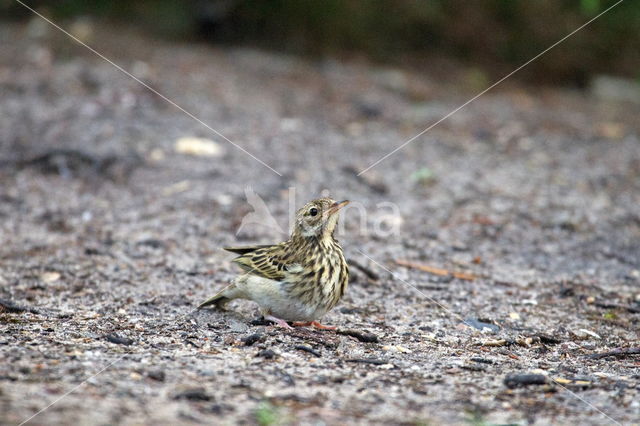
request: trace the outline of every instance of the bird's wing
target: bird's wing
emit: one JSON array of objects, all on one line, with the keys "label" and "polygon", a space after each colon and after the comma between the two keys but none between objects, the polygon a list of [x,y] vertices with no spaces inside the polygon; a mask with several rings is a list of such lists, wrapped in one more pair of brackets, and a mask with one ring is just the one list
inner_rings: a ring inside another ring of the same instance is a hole
[{"label": "bird's wing", "polygon": [[262,248],[269,247],[272,245],[255,245],[253,246],[231,247],[224,247],[223,249],[227,251],[242,255],[255,251]]},{"label": "bird's wing", "polygon": [[248,273],[270,279],[275,280],[283,280],[288,272],[288,267],[294,264],[286,256],[285,243],[279,244],[247,247],[229,248],[224,249],[240,254],[241,255],[232,260]]}]

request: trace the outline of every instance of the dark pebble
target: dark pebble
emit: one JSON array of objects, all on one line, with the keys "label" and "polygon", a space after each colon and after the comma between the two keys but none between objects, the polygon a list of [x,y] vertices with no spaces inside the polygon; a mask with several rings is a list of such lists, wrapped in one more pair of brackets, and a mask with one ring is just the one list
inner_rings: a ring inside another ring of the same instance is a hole
[{"label": "dark pebble", "polygon": [[486,371],[487,368],[485,366],[476,364],[465,364],[467,365],[462,365],[461,368],[466,370],[473,371]]},{"label": "dark pebble", "polygon": [[336,333],[339,334],[354,337],[362,342],[369,343],[378,343],[379,341],[378,337],[372,333],[362,332],[355,330],[337,330]]},{"label": "dark pebble", "polygon": [[245,346],[251,346],[262,339],[263,338],[262,334],[256,333],[244,337],[240,340],[244,343]]},{"label": "dark pebble", "polygon": [[266,349],[259,352],[258,352],[257,356],[260,357],[267,359],[272,359],[276,357],[277,355],[274,351],[269,349]]},{"label": "dark pebble", "polygon": [[494,361],[484,358],[476,357],[472,357],[474,358],[470,358],[471,361],[479,363],[488,364],[494,364]]},{"label": "dark pebble", "polygon": [[84,251],[85,255],[91,256],[98,255],[102,254],[102,253],[99,249],[92,247],[85,247]]},{"label": "dark pebble", "polygon": [[164,371],[160,370],[152,370],[147,372],[147,376],[152,379],[160,382],[164,382],[166,377],[166,375]]},{"label": "dark pebble", "polygon": [[347,359],[346,362],[359,363],[369,364],[376,365],[383,365],[388,363],[384,360],[371,358],[361,359],[357,358],[359,359]]},{"label": "dark pebble", "polygon": [[105,339],[110,342],[115,344],[130,345],[134,343],[134,340],[132,339],[127,338],[118,336],[114,334],[109,334],[105,336]]},{"label": "dark pebble", "polygon": [[361,100],[357,100],[353,102],[354,109],[361,115],[365,118],[370,119],[379,117],[382,113],[382,109],[379,105]]},{"label": "dark pebble", "polygon": [[0,299],[0,312],[15,313],[21,313],[27,311],[33,313],[39,313],[39,311],[35,309],[22,306],[16,304],[9,300],[4,299]]},{"label": "dark pebble", "polygon": [[191,401],[211,401],[212,397],[205,392],[204,388],[191,388],[193,389],[188,389],[178,393],[173,396],[173,399],[178,400],[183,399]]},{"label": "dark pebble", "polygon": [[136,242],[136,245],[141,246],[147,246],[155,249],[159,248],[163,248],[166,244],[162,241],[157,239],[147,239]]},{"label": "dark pebble", "polygon": [[562,343],[562,340],[556,338],[546,334],[545,334],[540,333],[535,336],[539,337],[540,341],[545,344],[549,344],[553,345],[557,344]]},{"label": "dark pebble", "polygon": [[223,409],[222,405],[218,404],[213,404],[213,405],[209,407],[209,411],[214,414],[218,415],[222,414]]},{"label": "dark pebble", "polygon": [[259,318],[251,321],[250,324],[254,326],[268,326],[273,324],[272,322],[267,320],[263,318]]},{"label": "dark pebble", "polygon": [[540,374],[513,374],[505,376],[504,383],[507,387],[512,388],[522,387],[532,385],[543,385],[547,383],[545,376]]}]

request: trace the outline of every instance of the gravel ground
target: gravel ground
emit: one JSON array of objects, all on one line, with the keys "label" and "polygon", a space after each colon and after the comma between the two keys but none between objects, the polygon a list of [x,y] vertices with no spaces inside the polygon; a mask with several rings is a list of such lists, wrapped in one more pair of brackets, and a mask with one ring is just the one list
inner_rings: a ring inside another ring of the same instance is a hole
[{"label": "gravel ground", "polygon": [[[359,177],[359,172],[473,95],[454,77],[441,81],[437,67],[424,73],[382,67],[362,62],[312,61],[246,49],[160,42],[130,29],[73,24],[92,45],[276,170],[281,177],[106,63],[35,20],[28,25],[0,25],[0,345],[0,424],[18,424],[52,404],[28,422],[32,424],[187,424],[191,423],[298,424],[344,423],[443,424],[640,424],[640,208],[640,105],[600,100],[584,92],[503,84]],[[237,271],[221,246],[278,241],[283,237],[276,229],[248,224],[236,235],[244,215],[252,211],[244,192],[250,185],[285,230],[290,202],[298,206],[325,191],[362,207],[345,211],[340,239],[352,264],[352,281],[343,302],[323,319],[339,331],[285,330],[261,322],[254,303],[234,301],[229,312],[195,311],[195,306],[231,280]],[[176,151],[175,143],[182,137],[210,138],[210,157]]]}]

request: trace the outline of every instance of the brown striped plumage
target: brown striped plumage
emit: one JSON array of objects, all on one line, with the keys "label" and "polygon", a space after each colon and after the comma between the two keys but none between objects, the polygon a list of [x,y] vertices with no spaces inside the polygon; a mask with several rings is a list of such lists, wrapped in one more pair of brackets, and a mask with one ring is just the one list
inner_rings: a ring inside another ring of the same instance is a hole
[{"label": "brown striped plumage", "polygon": [[309,202],[296,213],[296,222],[290,239],[280,244],[244,247],[234,247],[225,249],[240,255],[233,260],[246,272],[236,278],[233,283],[211,298],[201,304],[199,308],[211,305],[222,307],[232,299],[241,298],[253,300],[260,305],[263,315],[285,327],[287,321],[312,322],[319,327],[320,325],[314,322],[335,306],[344,294],[348,284],[348,268],[342,249],[333,234],[337,223],[339,211],[348,201],[338,203],[328,197]]}]

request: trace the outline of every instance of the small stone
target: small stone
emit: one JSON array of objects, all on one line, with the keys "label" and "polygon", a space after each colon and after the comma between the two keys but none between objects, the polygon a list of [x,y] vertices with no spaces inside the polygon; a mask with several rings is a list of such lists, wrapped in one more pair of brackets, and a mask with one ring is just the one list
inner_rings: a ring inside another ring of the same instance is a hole
[{"label": "small stone", "polygon": [[504,384],[509,388],[525,387],[531,385],[543,385],[547,383],[545,375],[539,374],[513,374],[511,375],[507,375],[504,380]]},{"label": "small stone", "polygon": [[377,336],[371,333],[358,331],[359,330],[343,329],[339,329],[335,332],[338,334],[345,335],[353,337],[362,342],[369,343],[378,343],[379,340]]},{"label": "small stone", "polygon": [[166,377],[165,371],[161,370],[151,370],[147,372],[147,377],[148,377],[153,380],[159,381],[160,382],[164,382]]},{"label": "small stone", "polygon": [[184,399],[192,401],[211,401],[212,397],[206,393],[205,389],[199,387],[197,388],[187,389],[178,393],[173,396],[173,399],[177,400]]},{"label": "small stone", "polygon": [[263,338],[262,334],[256,333],[244,337],[240,340],[244,343],[245,346],[251,346],[262,339]]},{"label": "small stone", "polygon": [[277,355],[273,350],[269,349],[266,349],[259,352],[258,351],[257,357],[261,357],[267,359],[272,359],[276,357]]},{"label": "small stone", "polygon": [[53,271],[49,271],[51,272],[44,272],[40,277],[43,282],[48,283],[52,283],[59,280],[61,276],[61,274],[57,272]]},{"label": "small stone", "polygon": [[186,137],[182,137],[177,140],[174,146],[174,148],[177,153],[194,156],[207,157],[219,157],[224,154],[224,150],[221,145],[214,141],[206,138]]},{"label": "small stone", "polygon": [[134,343],[134,340],[132,339],[127,338],[118,336],[115,334],[109,334],[105,336],[105,339],[110,342],[115,344],[130,345]]}]

